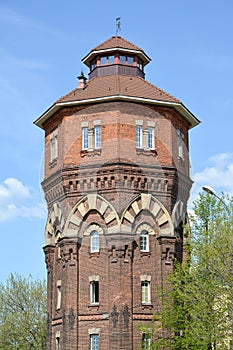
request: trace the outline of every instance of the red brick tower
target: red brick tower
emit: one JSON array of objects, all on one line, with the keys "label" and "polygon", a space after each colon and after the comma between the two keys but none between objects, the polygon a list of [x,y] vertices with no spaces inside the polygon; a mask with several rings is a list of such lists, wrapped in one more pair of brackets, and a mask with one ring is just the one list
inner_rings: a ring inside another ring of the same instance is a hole
[{"label": "red brick tower", "polygon": [[46,226],[44,249],[48,274],[48,350],[126,350],[139,349],[142,341],[145,349],[149,348],[149,335],[142,334],[135,325],[150,322],[153,311],[159,311],[157,287],[162,287],[166,277],[172,270],[174,256],[183,259],[182,240],[182,226],[185,222],[187,201],[192,183],[189,174],[188,131],[199,123],[196,117],[177,99],[146,81],[143,68],[151,61],[142,49],[116,35],[93,49],[82,61],[90,68],[89,81],[81,74],[76,88],[55,103],[34,122],[45,131],[45,176],[42,184],[48,206],[48,218]]}]

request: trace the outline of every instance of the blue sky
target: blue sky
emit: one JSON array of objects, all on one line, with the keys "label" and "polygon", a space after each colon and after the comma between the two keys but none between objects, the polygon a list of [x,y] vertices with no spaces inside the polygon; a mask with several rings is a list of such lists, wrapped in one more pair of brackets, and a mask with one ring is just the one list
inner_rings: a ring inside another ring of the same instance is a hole
[{"label": "blue sky", "polygon": [[162,1],[151,0],[143,2],[119,0],[113,3],[108,0],[81,2],[72,0],[66,1],[42,0],[38,2],[26,0],[0,1],[0,95],[1,117],[0,140],[1,145],[0,158],[1,163],[0,182],[0,233],[1,237],[0,272],[0,281],[4,281],[11,271],[26,275],[31,274],[37,277],[44,278],[46,274],[42,249],[44,242],[44,228],[46,220],[46,210],[43,202],[40,188],[43,147],[43,131],[33,125],[33,121],[56,100],[77,86],[77,78],[82,68],[87,76],[88,70],[82,65],[81,60],[92,48],[115,34],[115,18],[121,16],[122,28],[120,35],[142,48],[153,59],[146,69],[146,79],[180,99],[203,123],[190,131],[191,174],[195,183],[192,194],[193,199],[204,184],[210,184],[219,195],[222,191],[233,194],[233,150],[232,146],[233,112],[233,25],[232,20],[233,0],[209,1],[166,0]]}]

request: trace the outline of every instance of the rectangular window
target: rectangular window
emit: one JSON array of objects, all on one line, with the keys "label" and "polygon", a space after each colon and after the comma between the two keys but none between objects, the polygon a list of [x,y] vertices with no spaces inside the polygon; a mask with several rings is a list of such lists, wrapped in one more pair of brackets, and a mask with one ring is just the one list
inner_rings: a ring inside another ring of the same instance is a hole
[{"label": "rectangular window", "polygon": [[182,159],[183,161],[184,159],[184,134],[179,130],[177,130],[178,144],[178,157]]},{"label": "rectangular window", "polygon": [[93,61],[91,64],[91,70],[93,70],[96,66],[96,61]]},{"label": "rectangular window", "polygon": [[107,57],[103,56],[105,57],[101,57],[100,60],[101,65],[104,64],[108,63],[107,62]]},{"label": "rectangular window", "polygon": [[88,148],[88,127],[83,127],[82,130],[82,148],[83,150],[87,150]]},{"label": "rectangular window", "polygon": [[140,251],[149,251],[149,236],[148,232],[149,231],[143,230],[140,235]]},{"label": "rectangular window", "polygon": [[95,147],[96,149],[101,148],[101,127],[100,125],[96,125],[94,128],[95,145]]},{"label": "rectangular window", "polygon": [[143,333],[142,336],[142,349],[145,350],[150,350],[151,348],[151,333]]},{"label": "rectangular window", "polygon": [[108,56],[108,64],[113,64],[114,62],[114,56],[112,55],[113,56]]},{"label": "rectangular window", "polygon": [[90,350],[99,350],[99,335],[97,334],[91,334],[90,337]]},{"label": "rectangular window", "polygon": [[150,282],[148,281],[142,281],[141,284],[141,290],[142,304],[149,304],[151,303],[150,288]]},{"label": "rectangular window", "polygon": [[56,336],[56,350],[60,350],[60,335],[58,336]]},{"label": "rectangular window", "polygon": [[133,64],[134,62],[134,57],[132,56],[128,56],[128,60],[127,58],[128,64]]},{"label": "rectangular window", "polygon": [[154,129],[153,127],[149,127],[148,130],[148,148],[150,149],[154,149]]},{"label": "rectangular window", "polygon": [[121,63],[125,64],[126,62],[126,56],[122,56],[121,54],[120,59],[120,63]]},{"label": "rectangular window", "polygon": [[142,70],[143,66],[142,67],[142,62],[138,60],[137,65],[140,70]]},{"label": "rectangular window", "polygon": [[58,155],[58,131],[57,130],[53,131],[50,135],[50,162],[51,162],[56,159],[57,159]]},{"label": "rectangular window", "polygon": [[91,281],[90,284],[90,300],[91,304],[98,304],[99,302],[99,281]]},{"label": "rectangular window", "polygon": [[142,126],[138,125],[136,127],[136,146],[137,148],[141,148],[142,146]]},{"label": "rectangular window", "polygon": [[56,307],[58,311],[61,307],[61,280],[60,280],[58,281],[57,282],[57,307]]}]

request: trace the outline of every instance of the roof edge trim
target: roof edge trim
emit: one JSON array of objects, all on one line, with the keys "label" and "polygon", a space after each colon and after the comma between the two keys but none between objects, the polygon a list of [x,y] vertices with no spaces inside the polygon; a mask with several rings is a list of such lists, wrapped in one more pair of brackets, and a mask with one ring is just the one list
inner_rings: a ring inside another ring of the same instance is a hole
[{"label": "roof edge trim", "polygon": [[138,50],[130,49],[119,47],[113,47],[115,48],[110,48],[98,50],[94,50],[89,52],[82,60],[83,63],[86,64],[91,56],[98,53],[106,53],[116,51],[128,52],[136,54],[143,56],[146,62],[148,63],[151,61],[150,57],[145,54],[144,51]]},{"label": "roof edge trim", "polygon": [[102,97],[76,101],[59,102],[54,104],[49,108],[38,118],[32,123],[43,129],[43,123],[51,117],[58,110],[63,107],[80,105],[85,104],[97,103],[110,101],[117,100],[131,101],[143,103],[148,104],[160,105],[175,108],[190,124],[190,129],[196,126],[201,122],[197,119],[192,112],[187,109],[182,103],[174,102],[170,102],[166,101],[149,99],[137,97],[121,95],[113,95],[111,96]]}]

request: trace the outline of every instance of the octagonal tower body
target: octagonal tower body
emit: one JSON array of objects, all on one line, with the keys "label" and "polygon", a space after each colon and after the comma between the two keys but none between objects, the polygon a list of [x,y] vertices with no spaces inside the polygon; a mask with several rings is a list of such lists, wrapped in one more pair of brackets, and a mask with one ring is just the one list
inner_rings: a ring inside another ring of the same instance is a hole
[{"label": "octagonal tower body", "polygon": [[45,174],[42,184],[48,207],[48,218],[46,226],[44,250],[48,274],[48,327],[47,350],[104,349],[138,349],[142,341],[146,347],[151,342],[150,335],[142,334],[135,325],[151,322],[153,312],[160,312],[158,289],[162,288],[168,274],[172,272],[174,257],[182,261],[185,255],[183,248],[183,226],[186,222],[186,207],[192,183],[189,172],[188,131],[199,123],[198,119],[177,99],[146,81],[144,67],[151,61],[142,49],[116,35],[93,49],[82,61],[90,68],[88,80],[82,73],[78,78],[78,87],[57,101],[34,122],[45,131]]}]

